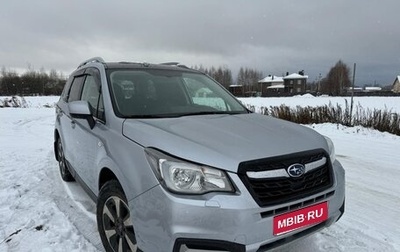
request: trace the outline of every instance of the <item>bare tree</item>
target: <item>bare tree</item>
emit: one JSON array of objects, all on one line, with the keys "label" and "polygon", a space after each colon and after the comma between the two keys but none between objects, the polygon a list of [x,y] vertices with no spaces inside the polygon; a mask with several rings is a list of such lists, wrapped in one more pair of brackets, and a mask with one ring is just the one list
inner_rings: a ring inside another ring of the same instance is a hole
[{"label": "bare tree", "polygon": [[324,93],[328,93],[336,96],[344,94],[347,88],[351,86],[350,75],[350,68],[344,63],[340,60],[330,69],[330,70],[323,82],[322,85],[322,90]]},{"label": "bare tree", "polygon": [[239,85],[243,85],[244,87],[245,92],[253,92],[257,90],[258,90],[258,82],[262,77],[263,73],[254,69],[246,68],[241,67],[238,74],[237,78],[237,82]]},{"label": "bare tree", "polygon": [[193,68],[200,71],[205,73],[227,88],[233,83],[232,73],[230,69],[226,66],[220,66],[217,68],[216,69],[213,65],[211,68],[204,68],[201,64],[198,68],[198,66],[194,66]]}]

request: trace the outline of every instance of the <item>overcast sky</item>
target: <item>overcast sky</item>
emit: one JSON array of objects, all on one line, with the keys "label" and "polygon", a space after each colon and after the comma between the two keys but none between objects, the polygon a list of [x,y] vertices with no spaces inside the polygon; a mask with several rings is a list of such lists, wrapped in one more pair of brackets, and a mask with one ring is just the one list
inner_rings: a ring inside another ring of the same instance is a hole
[{"label": "overcast sky", "polygon": [[360,85],[378,83],[383,85],[392,84],[396,76],[400,74],[400,0],[338,0],[332,1],[310,0],[246,0],[195,0],[97,1],[72,0],[66,1],[42,0],[3,0],[0,9],[0,65],[22,72],[30,65],[36,69],[55,69],[68,75],[78,64],[88,58],[101,55],[106,61],[131,61],[156,63],[170,61],[177,61],[189,66],[202,65],[206,67],[225,65],[236,73],[240,66],[255,68],[263,72],[265,77],[269,74],[280,75],[287,72],[297,72],[304,69],[310,81],[315,81],[320,72],[323,77],[340,58],[353,69],[353,63],[357,63],[356,84]]}]

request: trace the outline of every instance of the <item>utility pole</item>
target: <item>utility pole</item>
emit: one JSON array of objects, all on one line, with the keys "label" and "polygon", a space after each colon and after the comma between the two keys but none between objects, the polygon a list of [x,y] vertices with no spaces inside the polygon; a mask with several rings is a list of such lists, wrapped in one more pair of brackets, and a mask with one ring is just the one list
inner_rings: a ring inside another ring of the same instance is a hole
[{"label": "utility pole", "polygon": [[320,87],[321,89],[321,79],[322,77],[320,72],[318,78],[317,90],[317,94],[321,92]]},{"label": "utility pole", "polygon": [[350,116],[349,124],[351,124],[348,126],[351,126],[352,122],[352,118],[353,104],[354,91],[355,81],[356,65],[356,63],[354,63],[353,70],[352,86],[351,99]]}]

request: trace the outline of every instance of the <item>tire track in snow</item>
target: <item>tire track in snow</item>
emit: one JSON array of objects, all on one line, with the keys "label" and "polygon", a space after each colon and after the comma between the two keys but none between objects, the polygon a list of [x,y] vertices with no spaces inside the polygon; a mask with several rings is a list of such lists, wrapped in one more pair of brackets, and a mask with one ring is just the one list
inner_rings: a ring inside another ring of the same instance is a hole
[{"label": "tire track in snow", "polygon": [[100,251],[104,251],[97,228],[95,210],[96,212],[95,204],[84,191],[77,182],[71,182],[67,183],[62,180],[59,174],[58,164],[55,160],[53,150],[48,154],[47,161],[47,166],[49,169],[47,173],[49,177],[53,182],[53,187],[52,196],[57,206],[68,218],[84,237]]},{"label": "tire track in snow", "polygon": [[[76,182],[66,183],[60,178],[58,164],[54,157],[54,151],[50,151],[46,157],[47,163],[44,167],[47,167],[46,173],[50,179],[51,183],[51,196],[59,209],[63,212],[72,223],[87,240],[91,243],[100,251],[104,251],[97,229],[97,225],[95,217],[95,204],[77,184]],[[32,129],[32,126],[37,126],[37,123],[43,127],[53,127],[54,123],[49,121],[54,119],[54,115],[48,116],[43,116],[32,119],[21,119],[14,123],[14,125],[22,129],[25,133],[38,138],[42,138],[41,132],[37,132]],[[79,198],[75,197],[74,192],[80,195],[83,200],[79,200]],[[74,194],[70,191],[73,190]]]},{"label": "tire track in snow", "polygon": [[54,158],[53,147],[54,110],[42,109],[17,109],[9,110],[5,109],[0,111],[2,122],[0,126],[0,137],[1,141],[0,156],[1,161],[0,174],[0,251],[71,251],[75,252],[84,251],[103,251],[96,228],[96,223],[85,213],[84,208],[78,207],[79,203],[67,194],[64,184],[58,174],[58,165]]}]

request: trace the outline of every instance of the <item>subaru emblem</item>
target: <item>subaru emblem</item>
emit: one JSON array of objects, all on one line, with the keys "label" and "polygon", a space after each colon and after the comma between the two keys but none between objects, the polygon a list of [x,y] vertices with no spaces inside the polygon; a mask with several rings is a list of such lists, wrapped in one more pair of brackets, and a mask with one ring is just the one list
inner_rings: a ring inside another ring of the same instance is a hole
[{"label": "subaru emblem", "polygon": [[296,178],[301,176],[305,174],[305,166],[301,164],[297,163],[298,164],[294,164],[290,165],[287,169],[287,173],[289,174],[289,176]]}]

